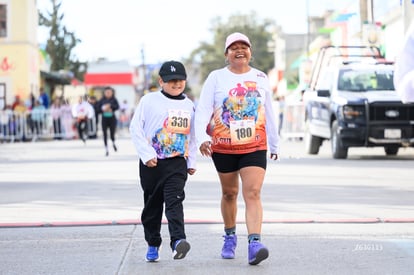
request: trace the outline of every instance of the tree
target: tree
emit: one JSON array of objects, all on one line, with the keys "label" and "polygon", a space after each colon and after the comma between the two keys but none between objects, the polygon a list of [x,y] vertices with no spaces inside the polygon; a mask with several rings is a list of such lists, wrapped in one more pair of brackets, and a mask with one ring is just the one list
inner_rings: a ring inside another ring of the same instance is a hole
[{"label": "tree", "polygon": [[82,80],[87,68],[87,63],[79,61],[72,53],[73,49],[82,41],[77,38],[74,32],[70,32],[62,23],[64,16],[64,14],[60,12],[62,1],[55,0],[51,0],[52,8],[51,12],[47,11],[45,15],[39,12],[39,25],[49,28],[49,37],[46,46],[46,51],[49,55],[51,59],[51,71],[60,71],[62,70],[72,72],[76,78]]},{"label": "tree", "polygon": [[200,77],[201,81],[204,81],[210,72],[225,65],[224,49],[225,38],[231,33],[236,31],[246,34],[252,43],[252,50],[253,56],[252,61],[252,65],[265,72],[274,67],[274,55],[269,49],[268,45],[271,44],[273,35],[271,31],[275,28],[275,23],[269,19],[259,21],[255,12],[245,15],[237,14],[230,16],[227,22],[223,22],[220,17],[216,17],[212,22],[213,25],[211,29],[213,33],[213,37],[212,42],[202,42],[200,46],[191,53],[188,61],[192,63],[200,63]]}]

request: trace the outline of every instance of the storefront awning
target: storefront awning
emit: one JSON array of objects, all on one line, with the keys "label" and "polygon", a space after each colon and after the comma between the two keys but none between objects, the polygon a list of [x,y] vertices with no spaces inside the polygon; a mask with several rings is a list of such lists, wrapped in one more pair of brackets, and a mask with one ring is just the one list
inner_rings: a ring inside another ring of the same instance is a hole
[{"label": "storefront awning", "polygon": [[47,81],[49,81],[55,84],[64,85],[68,85],[71,83],[71,79],[57,72],[49,72],[41,71],[41,77]]},{"label": "storefront awning", "polygon": [[95,86],[116,85],[133,85],[133,74],[131,73],[86,73],[84,77],[84,84],[87,85]]}]

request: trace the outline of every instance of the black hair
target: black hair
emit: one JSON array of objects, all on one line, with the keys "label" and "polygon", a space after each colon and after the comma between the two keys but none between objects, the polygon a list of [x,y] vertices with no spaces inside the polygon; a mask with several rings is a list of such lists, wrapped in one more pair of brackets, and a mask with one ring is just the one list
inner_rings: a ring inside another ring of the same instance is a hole
[{"label": "black hair", "polygon": [[111,90],[112,91],[112,95],[114,98],[115,94],[115,89],[114,88],[110,86],[106,86],[105,88],[104,86],[103,92],[105,92],[107,90]]}]

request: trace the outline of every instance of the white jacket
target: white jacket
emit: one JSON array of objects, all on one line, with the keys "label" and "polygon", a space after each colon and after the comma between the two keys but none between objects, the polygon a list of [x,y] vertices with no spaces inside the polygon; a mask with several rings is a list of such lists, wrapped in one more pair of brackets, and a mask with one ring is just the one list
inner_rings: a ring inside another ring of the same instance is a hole
[{"label": "white jacket", "polygon": [[414,20],[406,34],[402,49],[396,59],[395,66],[394,81],[394,85],[399,96],[404,103],[414,103]]}]

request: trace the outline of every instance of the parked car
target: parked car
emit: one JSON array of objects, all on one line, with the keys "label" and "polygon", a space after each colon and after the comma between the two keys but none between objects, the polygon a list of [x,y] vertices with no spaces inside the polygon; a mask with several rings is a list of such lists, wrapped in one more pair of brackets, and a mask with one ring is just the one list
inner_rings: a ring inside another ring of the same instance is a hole
[{"label": "parked car", "polygon": [[[379,146],[384,148],[386,155],[396,155],[401,147],[413,146],[414,140],[414,104],[403,104],[395,91],[393,83],[394,66],[392,62],[387,62],[377,48],[344,46],[339,47],[329,46],[321,49],[312,75],[311,86],[304,92],[305,112],[305,143],[307,154],[318,154],[320,146],[324,140],[330,140],[332,151],[332,157],[336,159],[347,159],[349,147],[370,147]],[[358,54],[351,53],[356,50]]]}]

